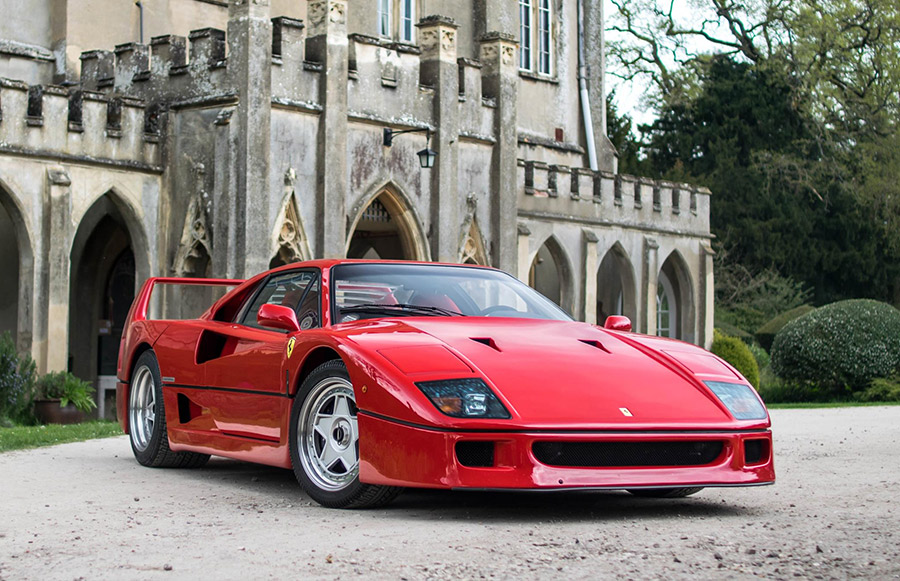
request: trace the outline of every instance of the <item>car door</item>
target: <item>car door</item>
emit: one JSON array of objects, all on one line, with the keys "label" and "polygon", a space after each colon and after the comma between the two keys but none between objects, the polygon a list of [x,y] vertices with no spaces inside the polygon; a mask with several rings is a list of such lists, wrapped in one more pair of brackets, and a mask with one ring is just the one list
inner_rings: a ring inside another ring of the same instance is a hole
[{"label": "car door", "polygon": [[283,330],[262,327],[257,321],[257,312],[265,303],[289,306],[295,310],[301,330],[319,326],[319,272],[315,269],[299,269],[274,274],[260,283],[259,287],[248,299],[233,322],[211,322],[198,348],[198,360],[205,344],[214,344],[209,352],[218,355],[202,363],[205,368],[205,380],[208,388],[218,393],[218,407],[213,412],[217,429],[227,434],[276,441],[280,440],[283,415],[290,406],[285,362],[289,343],[293,343],[291,334]]}]

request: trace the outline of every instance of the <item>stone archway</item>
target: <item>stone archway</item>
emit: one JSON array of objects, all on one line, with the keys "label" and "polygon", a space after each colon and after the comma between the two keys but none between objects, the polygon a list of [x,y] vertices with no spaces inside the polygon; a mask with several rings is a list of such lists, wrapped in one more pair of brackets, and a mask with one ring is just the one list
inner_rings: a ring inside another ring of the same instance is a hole
[{"label": "stone archway", "polygon": [[637,321],[636,292],[633,267],[621,245],[617,242],[606,254],[601,262],[597,272],[597,324],[603,325],[609,315],[626,315],[632,322]]},{"label": "stone archway", "polygon": [[657,335],[693,342],[695,338],[694,326],[695,312],[691,279],[687,266],[679,253],[675,250],[665,261],[658,275],[657,296]]},{"label": "stone archway", "polygon": [[385,188],[369,202],[359,214],[353,225],[345,253],[348,258],[371,259],[419,260],[429,260],[427,245],[419,223],[410,207],[401,196],[389,188]]},{"label": "stone archway", "polygon": [[0,273],[4,273],[0,280],[0,333],[10,332],[19,352],[30,352],[32,345],[33,280],[34,274],[32,247],[22,212],[13,197],[0,182]]},{"label": "stone archway", "polygon": [[545,241],[536,254],[531,264],[528,280],[529,285],[571,314],[572,310],[572,300],[571,269],[564,250],[556,238],[552,236]]},{"label": "stone archway", "polygon": [[103,388],[114,387],[119,344],[129,308],[135,296],[136,280],[140,269],[136,263],[139,254],[126,215],[127,209],[111,190],[99,198],[83,216],[74,237],[71,252],[71,273],[69,323],[69,369],[76,375],[99,386],[98,397],[106,395]]}]

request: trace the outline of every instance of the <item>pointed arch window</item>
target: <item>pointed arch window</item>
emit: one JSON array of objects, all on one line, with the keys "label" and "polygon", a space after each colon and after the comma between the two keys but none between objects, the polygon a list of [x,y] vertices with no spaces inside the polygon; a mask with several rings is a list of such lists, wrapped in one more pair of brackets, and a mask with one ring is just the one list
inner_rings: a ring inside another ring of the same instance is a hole
[{"label": "pointed arch window", "polygon": [[675,297],[675,292],[670,280],[664,273],[660,273],[659,278],[657,292],[657,336],[677,338],[677,305]]}]

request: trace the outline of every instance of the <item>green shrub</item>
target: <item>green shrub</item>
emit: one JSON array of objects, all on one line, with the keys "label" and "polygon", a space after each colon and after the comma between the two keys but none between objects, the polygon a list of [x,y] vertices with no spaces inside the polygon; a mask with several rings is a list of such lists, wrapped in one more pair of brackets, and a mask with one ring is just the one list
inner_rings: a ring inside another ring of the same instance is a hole
[{"label": "green shrub", "polygon": [[767,403],[794,403],[827,402],[833,399],[830,393],[825,393],[820,387],[808,382],[790,381],[783,380],[776,377],[765,377],[772,372],[763,373],[764,378],[759,390],[760,397]]},{"label": "green shrub", "polygon": [[762,370],[770,366],[770,357],[767,351],[759,345],[755,343],[747,345],[757,364],[761,374]]},{"label": "green shrub", "polygon": [[760,345],[767,351],[771,351],[772,344],[777,333],[789,322],[816,309],[809,305],[802,305],[782,313],[771,319],[756,331],[755,336]]},{"label": "green shrub", "polygon": [[11,335],[8,331],[0,335],[0,422],[5,423],[11,422],[28,423],[31,416],[31,393],[35,376],[35,364],[29,355],[19,356]]},{"label": "green shrub", "polygon": [[900,376],[896,375],[888,378],[874,378],[867,389],[854,395],[856,400],[866,402],[889,402],[900,401]]},{"label": "green shrub", "polygon": [[60,405],[64,407],[70,403],[83,412],[87,412],[96,407],[96,403],[92,397],[95,390],[91,384],[78,378],[69,372],[60,371],[46,374],[40,377],[35,384],[35,399],[60,399]]},{"label": "green shrub", "polygon": [[714,339],[711,348],[712,353],[720,357],[729,363],[734,367],[755,387],[759,388],[759,368],[757,362],[749,348],[744,342],[735,337],[728,336],[717,330],[714,333]]},{"label": "green shrub", "polygon": [[829,304],[791,321],[776,335],[771,352],[772,370],[782,379],[813,382],[834,395],[847,391],[861,391],[875,378],[888,376],[900,367],[900,311],[885,303],[871,300],[848,300]]}]

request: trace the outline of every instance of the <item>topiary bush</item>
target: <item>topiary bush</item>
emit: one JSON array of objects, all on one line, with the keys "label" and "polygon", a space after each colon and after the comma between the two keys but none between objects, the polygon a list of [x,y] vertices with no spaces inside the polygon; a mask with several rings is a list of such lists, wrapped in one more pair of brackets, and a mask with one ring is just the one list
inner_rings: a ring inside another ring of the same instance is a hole
[{"label": "topiary bush", "polygon": [[771,367],[781,379],[813,382],[835,395],[848,391],[855,392],[865,389],[873,379],[888,376],[900,367],[900,311],[885,303],[872,300],[845,300],[827,305],[787,323],[776,336],[771,349]]},{"label": "topiary bush", "polygon": [[757,362],[749,348],[744,342],[737,338],[729,336],[716,329],[714,332],[714,339],[711,348],[711,352],[725,360],[738,370],[755,388],[759,388],[759,368]]},{"label": "topiary bush", "polygon": [[771,351],[772,344],[777,333],[789,322],[814,310],[815,307],[808,305],[801,305],[801,306],[791,309],[776,316],[760,327],[755,333],[755,337],[762,347],[767,351]]}]

